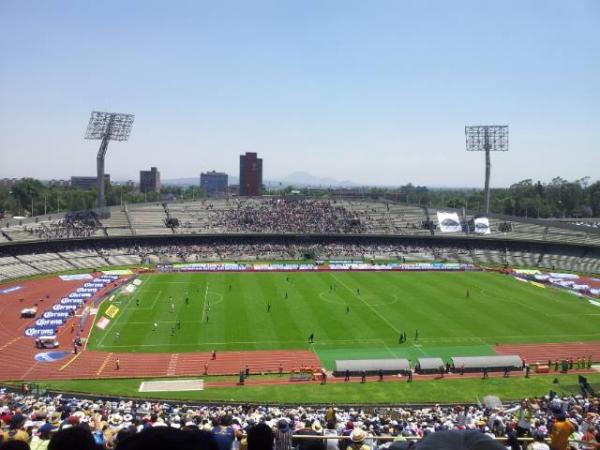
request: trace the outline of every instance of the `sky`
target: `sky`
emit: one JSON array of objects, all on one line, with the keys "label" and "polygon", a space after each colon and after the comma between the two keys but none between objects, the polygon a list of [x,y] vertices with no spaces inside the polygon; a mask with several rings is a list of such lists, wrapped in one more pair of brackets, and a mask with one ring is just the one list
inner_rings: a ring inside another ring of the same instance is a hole
[{"label": "sky", "polygon": [[0,177],[68,178],[72,175],[94,175],[98,141],[83,140],[91,110],[131,113],[136,115],[130,141],[110,143],[105,168],[113,179],[139,179],[139,170],[157,166],[163,179],[198,177],[201,171],[216,170],[238,176],[239,154],[253,150],[263,158],[264,179],[277,180],[297,171],[369,185],[483,186],[484,154],[465,152],[464,125],[509,124],[510,151],[492,154],[492,186],[506,186],[526,178],[548,181],[557,176],[570,180],[591,176],[592,180],[600,179],[600,0],[517,0],[489,1],[405,0],[377,1],[351,0],[253,1],[0,0]]}]

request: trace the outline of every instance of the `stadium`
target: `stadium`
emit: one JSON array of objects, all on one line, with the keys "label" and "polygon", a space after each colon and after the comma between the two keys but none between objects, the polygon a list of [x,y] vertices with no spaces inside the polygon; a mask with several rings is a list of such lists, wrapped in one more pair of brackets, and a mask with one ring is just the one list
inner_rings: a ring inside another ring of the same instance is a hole
[{"label": "stadium", "polygon": [[433,1],[325,2],[146,2],[56,3],[6,0],[0,7],[0,42],[6,63],[0,75],[0,450],[600,450],[600,182],[597,172],[599,66],[589,56],[597,53],[600,11],[594,2],[505,2],[501,4]]},{"label": "stadium", "polygon": [[[489,394],[506,400],[541,394],[553,389],[563,394],[581,391],[574,374],[583,375],[596,387],[595,362],[600,359],[598,328],[600,235],[597,230],[567,223],[494,215],[484,218],[377,200],[237,197],[185,203],[141,204],[110,208],[110,217],[102,219],[92,213],[2,221],[0,272],[2,278],[3,334],[1,378],[18,387],[134,398],[243,403],[394,405],[439,402],[477,403]],[[38,349],[33,342],[55,334],[59,348]],[[460,224],[449,231],[442,231],[446,215]],[[489,222],[484,233],[475,232],[474,220]],[[35,317],[21,318],[24,311],[34,308]]]}]

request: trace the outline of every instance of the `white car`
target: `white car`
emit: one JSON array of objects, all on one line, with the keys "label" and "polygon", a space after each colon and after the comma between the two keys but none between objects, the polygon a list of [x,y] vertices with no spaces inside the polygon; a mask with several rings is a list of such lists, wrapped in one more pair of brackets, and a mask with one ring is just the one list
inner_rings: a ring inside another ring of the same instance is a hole
[{"label": "white car", "polygon": [[59,343],[56,336],[54,335],[50,335],[52,336],[41,336],[35,339],[35,344],[36,348],[43,349],[49,349],[47,348],[53,349],[59,347]]},{"label": "white car", "polygon": [[37,312],[37,307],[33,307],[29,308],[26,308],[21,310],[21,318],[32,318],[36,316]]}]

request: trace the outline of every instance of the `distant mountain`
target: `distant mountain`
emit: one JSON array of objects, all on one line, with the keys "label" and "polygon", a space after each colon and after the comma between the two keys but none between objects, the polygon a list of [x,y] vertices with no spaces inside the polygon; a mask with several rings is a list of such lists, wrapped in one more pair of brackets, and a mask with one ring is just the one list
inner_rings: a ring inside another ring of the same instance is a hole
[{"label": "distant mountain", "polygon": [[[348,180],[341,181],[331,178],[325,177],[323,178],[315,176],[307,172],[295,172],[283,178],[276,180],[264,180],[264,184],[271,187],[283,187],[287,186],[302,187],[353,187],[360,186],[356,183]],[[187,187],[192,185],[199,186],[199,177],[186,177],[182,178],[161,180],[161,184],[165,185]],[[239,178],[234,176],[229,176],[228,181],[230,185],[234,185],[239,184]]]},{"label": "distant mountain", "polygon": [[283,185],[319,187],[355,187],[359,185],[354,182],[347,180],[340,181],[332,178],[325,177],[323,178],[315,176],[307,172],[295,172],[278,181]]},{"label": "distant mountain", "polygon": [[199,177],[191,177],[187,178],[183,178],[171,179],[161,180],[161,185],[178,186],[185,187],[195,185],[193,186],[198,186],[199,184]]},{"label": "distant mountain", "polygon": [[[197,177],[191,177],[172,179],[161,180],[161,185],[178,186],[184,187],[193,186],[199,186],[200,178],[199,176]],[[238,177],[228,176],[228,184],[231,185],[240,183]]]}]

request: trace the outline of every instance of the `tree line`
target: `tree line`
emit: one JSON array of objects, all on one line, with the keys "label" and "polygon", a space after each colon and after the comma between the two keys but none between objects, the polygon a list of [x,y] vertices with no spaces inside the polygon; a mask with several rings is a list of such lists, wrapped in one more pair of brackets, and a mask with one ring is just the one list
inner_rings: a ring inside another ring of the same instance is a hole
[{"label": "tree line", "polygon": [[[25,216],[49,214],[68,211],[77,211],[96,208],[96,189],[85,190],[69,187],[44,184],[40,181],[32,178],[24,178],[9,186],[0,186],[0,215],[13,216]],[[190,200],[205,197],[203,190],[197,186],[182,187],[176,186],[163,186],[160,192],[141,193],[134,186],[109,184],[105,189],[106,205],[111,206],[125,204],[161,201],[161,197],[170,200]]]},{"label": "tree line", "polygon": [[[490,208],[492,212],[517,216],[541,218],[575,218],[600,217],[600,181],[591,183],[589,177],[568,181],[557,176],[549,182],[535,181],[531,179],[522,180],[506,188],[491,189]],[[273,195],[297,195],[306,196],[331,197],[349,195],[357,197],[384,198],[405,203],[436,208],[464,208],[474,214],[484,207],[483,189],[463,188],[430,188],[409,183],[397,188],[378,188],[372,187],[347,189],[305,188],[294,189],[290,185],[269,192]],[[0,215],[25,216],[91,209],[95,207],[96,189],[85,190],[68,187],[47,185],[33,178],[24,178],[9,186],[0,186]],[[198,200],[207,197],[199,186],[182,187],[176,186],[163,186],[160,192],[140,193],[133,185],[106,185],[106,200],[108,206],[165,200]]]},{"label": "tree line", "polygon": [[[496,188],[490,190],[490,212],[523,217],[546,218],[579,218],[600,217],[600,180],[590,184],[589,176],[571,182],[557,176],[547,183],[526,179],[513,184],[507,188]],[[327,189],[304,188],[298,189],[301,194],[326,197],[332,195],[377,198],[382,198],[409,204],[434,208],[464,208],[471,213],[476,214],[484,208],[484,189],[464,188],[431,188],[409,184],[396,188],[375,188]],[[291,195],[293,187],[289,186],[280,191],[285,195]]]}]

